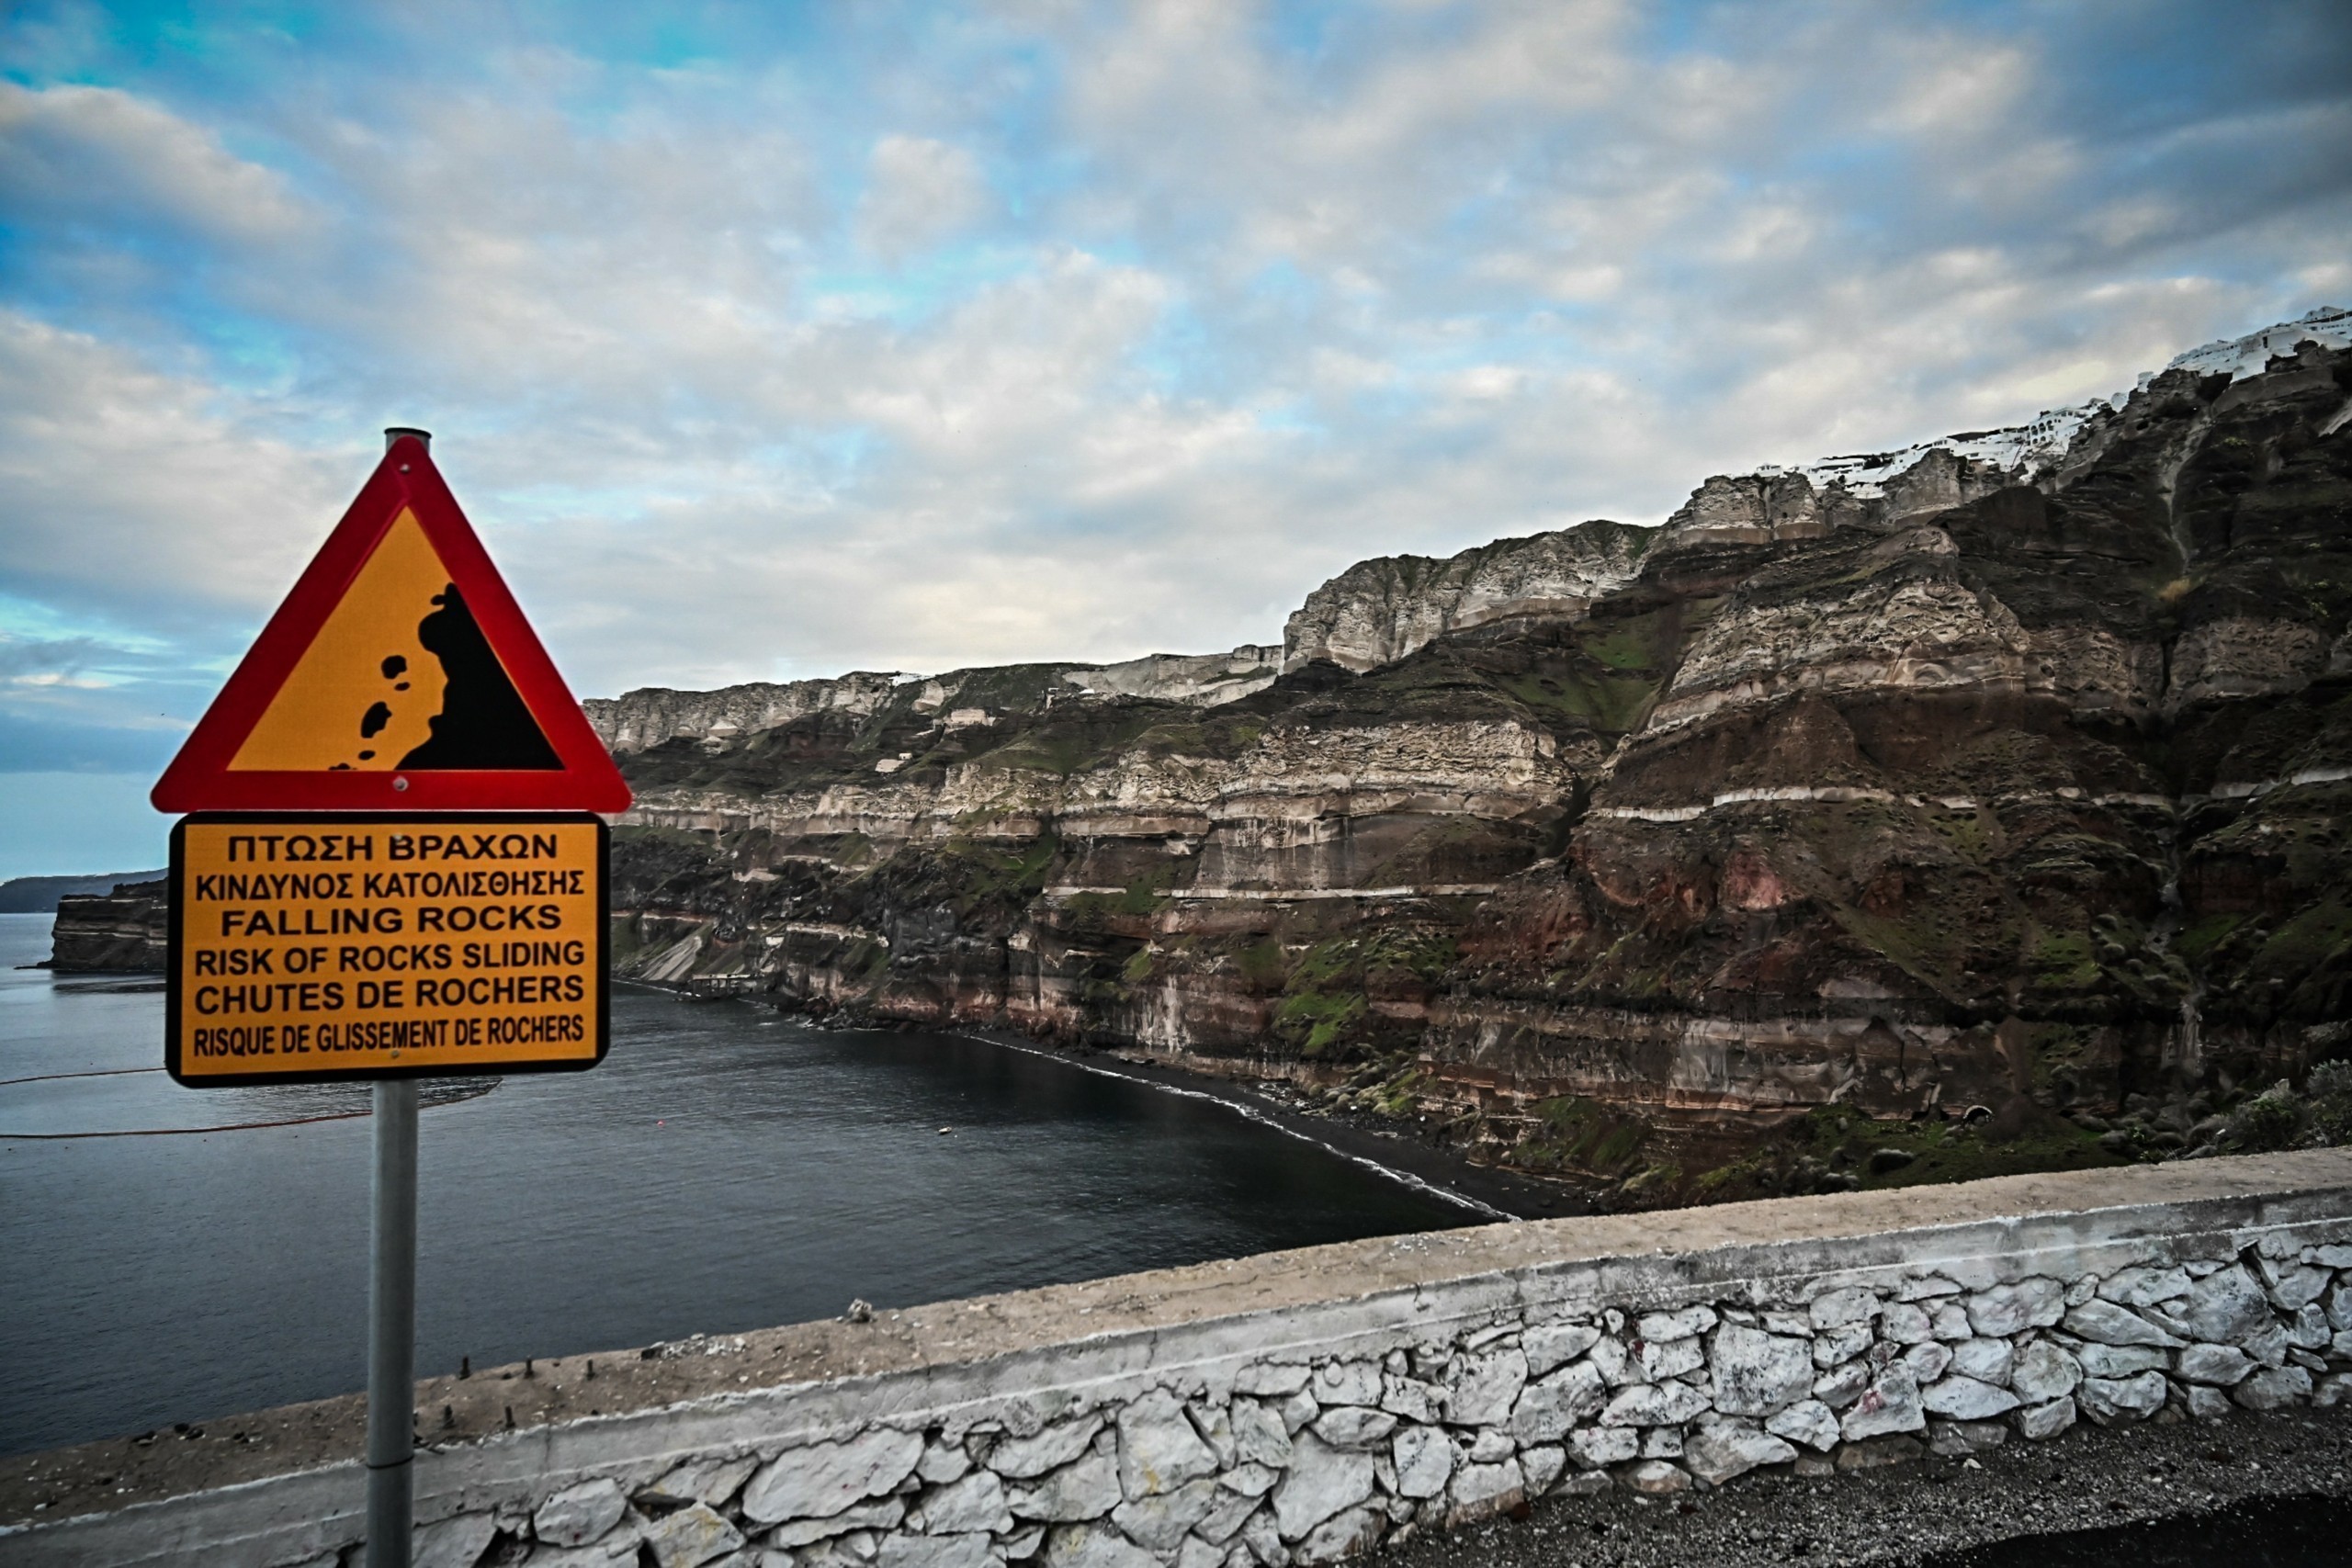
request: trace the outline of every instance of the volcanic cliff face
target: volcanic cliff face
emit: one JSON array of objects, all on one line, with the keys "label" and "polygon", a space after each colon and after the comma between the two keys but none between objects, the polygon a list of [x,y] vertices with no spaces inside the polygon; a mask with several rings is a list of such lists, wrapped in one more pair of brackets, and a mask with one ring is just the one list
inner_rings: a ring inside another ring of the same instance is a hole
[{"label": "volcanic cliff face", "polygon": [[1879,1116],[2111,1110],[2129,1094],[2278,1077],[2352,1047],[2352,317],[2327,313],[2195,354],[2120,400],[1909,450],[1710,480],[1660,529],[1594,523],[1453,557],[1363,562],[1313,594],[1274,649],[1114,667],[1037,666],[630,697],[590,707],[639,794],[616,846],[626,973],[883,1019],[995,1024],[1259,1075],[1351,1077],[1379,1107],[1456,1115],[1460,1134],[1522,1165],[1616,1175],[1645,1166],[1665,1191],[1734,1168],[1774,1122],[1829,1104]]},{"label": "volcanic cliff face", "polygon": [[167,887],[164,881],[118,884],[107,894],[67,895],[59,899],[52,931],[52,955],[46,965],[56,972],[162,971],[167,967],[168,931]]}]

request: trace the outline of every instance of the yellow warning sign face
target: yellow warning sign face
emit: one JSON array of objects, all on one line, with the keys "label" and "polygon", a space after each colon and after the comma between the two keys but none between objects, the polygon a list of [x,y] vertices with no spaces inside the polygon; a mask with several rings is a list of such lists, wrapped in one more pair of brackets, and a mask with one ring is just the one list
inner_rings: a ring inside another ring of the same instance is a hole
[{"label": "yellow warning sign face", "polygon": [[192,1085],[586,1067],[602,1058],[606,1043],[606,828],[594,816],[440,813],[397,816],[347,814],[189,817],[173,833],[166,1065],[176,1080]]},{"label": "yellow warning sign face", "polygon": [[319,772],[557,767],[557,760],[413,512],[402,510],[229,762],[231,772]]}]

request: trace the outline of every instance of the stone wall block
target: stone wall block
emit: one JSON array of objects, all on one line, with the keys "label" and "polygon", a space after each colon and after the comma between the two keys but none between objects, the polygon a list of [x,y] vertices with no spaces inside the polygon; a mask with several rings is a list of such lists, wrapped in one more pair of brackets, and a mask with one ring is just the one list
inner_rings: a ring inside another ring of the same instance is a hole
[{"label": "stone wall block", "polygon": [[991,1471],[978,1470],[929,1494],[909,1512],[908,1522],[918,1532],[937,1535],[1008,1530],[1014,1525],[1001,1480]]},{"label": "stone wall block", "polygon": [[1566,1455],[1564,1446],[1550,1444],[1536,1444],[1524,1447],[1517,1456],[1524,1475],[1526,1495],[1531,1500],[1546,1495],[1559,1479],[1566,1468]]},{"label": "stone wall block", "polygon": [[1905,1365],[1910,1369],[1916,1382],[1924,1386],[1941,1378],[1951,1363],[1952,1353],[1949,1347],[1939,1342],[1928,1341],[1911,1346],[1900,1358]]},{"label": "stone wall block", "polygon": [[1104,1525],[1078,1523],[1064,1524],[1047,1532],[1042,1558],[1048,1568],[1160,1568],[1159,1559]]},{"label": "stone wall block", "polygon": [[1379,1407],[1408,1421],[1429,1423],[1440,1420],[1444,1404],[1444,1391],[1438,1385],[1396,1373],[1383,1371]]},{"label": "stone wall block", "polygon": [[1091,1452],[1028,1484],[1009,1489],[1007,1498],[1009,1511],[1020,1517],[1055,1523],[1075,1523],[1102,1517],[1125,1498],[1116,1463],[1112,1455]]},{"label": "stone wall block", "polygon": [[2014,1365],[2015,1350],[2009,1341],[2003,1339],[1973,1337],[1952,1344],[1951,1371],[1996,1386],[2007,1387]]},{"label": "stone wall block", "polygon": [[862,1531],[892,1529],[900,1524],[906,1513],[904,1502],[896,1496],[851,1507],[834,1515],[813,1519],[788,1520],[775,1526],[764,1538],[767,1544],[781,1549],[794,1549]]},{"label": "stone wall block", "polygon": [[1872,1345],[1874,1335],[1871,1322],[1866,1321],[1839,1325],[1821,1333],[1812,1341],[1811,1351],[1815,1365],[1825,1370],[1840,1366],[1862,1355]]},{"label": "stone wall block", "polygon": [[1528,1380],[1528,1364],[1524,1355],[1517,1347],[1464,1357],[1456,1369],[1447,1392],[1446,1419],[1452,1425],[1476,1427],[1493,1425],[1505,1420]]},{"label": "stone wall block", "polygon": [[1842,1411],[1854,1404],[1869,1386],[1876,1371],[1865,1361],[1855,1359],[1815,1379],[1813,1390],[1814,1397],[1830,1408]]},{"label": "stone wall block", "polygon": [[1306,1386],[1320,1405],[1376,1405],[1381,1394],[1383,1369],[1376,1363],[1366,1361],[1324,1362],[1316,1368]]},{"label": "stone wall block", "polygon": [[1205,1516],[1193,1526],[1193,1535],[1200,1540],[1223,1547],[1261,1507],[1260,1498],[1262,1495],[1237,1494],[1218,1497]]},{"label": "stone wall block", "polygon": [[1237,1393],[1267,1397],[1285,1397],[1306,1388],[1313,1370],[1303,1363],[1251,1363],[1235,1375],[1234,1388]]},{"label": "stone wall block", "polygon": [[2268,1295],[2242,1265],[2228,1265],[2195,1280],[2188,1291],[2177,1298],[2149,1307],[2149,1318],[2183,1337],[2211,1343],[2239,1344],[2273,1321]]},{"label": "stone wall block", "polygon": [[1925,1414],[1917,1383],[1908,1368],[1898,1362],[1887,1368],[1863,1390],[1841,1422],[1841,1436],[1849,1442],[1886,1435],[1912,1432],[1925,1429]]},{"label": "stone wall block", "polygon": [[1963,1303],[1973,1327],[1981,1337],[2008,1337],[2033,1327],[2056,1326],[2065,1311],[2065,1289],[2057,1280],[2038,1276],[2012,1284],[1997,1285],[1968,1296]]},{"label": "stone wall block", "polygon": [[1714,1386],[1714,1405],[1718,1411],[1730,1416],[1768,1416],[1807,1397],[1815,1381],[1812,1346],[1804,1339],[1778,1337],[1738,1325],[1725,1325],[1715,1331],[1709,1347],[1709,1366]]},{"label": "stone wall block", "polygon": [[1683,1465],[1697,1480],[1714,1486],[1759,1467],[1792,1462],[1798,1452],[1789,1442],[1747,1423],[1724,1419],[1703,1420],[1683,1443]]},{"label": "stone wall block", "polygon": [[912,1473],[924,1448],[923,1438],[913,1433],[876,1430],[845,1441],[819,1443],[786,1451],[757,1472],[744,1488],[742,1508],[747,1517],[761,1523],[831,1516],[867,1497],[889,1493]]},{"label": "stone wall block", "polygon": [[2331,1271],[2297,1263],[2277,1262],[2263,1258],[2258,1265],[2271,1300],[2279,1310],[2291,1314],[2320,1299],[2334,1280]]},{"label": "stone wall block", "polygon": [[1527,1359],[1530,1376],[1539,1378],[1591,1349],[1600,1337],[1600,1330],[1592,1325],[1572,1324],[1532,1326],[1522,1336],[1521,1349]]},{"label": "stone wall block", "polygon": [[2028,1404],[2041,1404],[2071,1394],[2083,1376],[2078,1361],[2062,1348],[2044,1339],[2025,1346],[2014,1358],[2009,1385]]},{"label": "stone wall block", "polygon": [[1963,1305],[1957,1302],[1946,1302],[1931,1306],[1931,1332],[1936,1340],[1951,1342],[1963,1341],[1974,1337],[1975,1332]]},{"label": "stone wall block", "polygon": [[1408,1498],[1425,1499],[1441,1495],[1451,1477],[1455,1461],[1454,1448],[1442,1433],[1428,1427],[1414,1426],[1399,1431],[1394,1438],[1391,1452],[1397,1494]]},{"label": "stone wall block", "polygon": [[583,1546],[599,1539],[619,1522],[629,1505],[618,1483],[609,1479],[598,1479],[574,1485],[554,1495],[533,1515],[533,1531],[538,1541],[562,1547]]},{"label": "stone wall block", "polygon": [[1984,1421],[2018,1408],[2019,1399],[2009,1390],[1966,1376],[1951,1375],[1922,1391],[1921,1405],[1930,1414],[1960,1421]]},{"label": "stone wall block", "polygon": [[1201,1478],[1169,1491],[1122,1503],[1112,1512],[1113,1522],[1134,1542],[1158,1553],[1174,1551],[1189,1531],[1229,1495],[1224,1492],[1214,1479]]},{"label": "stone wall block", "polygon": [[2333,1328],[2339,1332],[2352,1331],[2352,1280],[2336,1285],[2326,1297],[2324,1309]]},{"label": "stone wall block", "polygon": [[1282,1540],[1272,1508],[1269,1506],[1260,1508],[1246,1520],[1238,1533],[1238,1540],[1250,1558],[1262,1568],[1286,1568],[1290,1561],[1290,1547]]},{"label": "stone wall block", "polygon": [[1196,1433],[1210,1449],[1220,1470],[1231,1468],[1238,1461],[1238,1445],[1232,1429],[1229,1405],[1204,1405],[1197,1402],[1186,1404],[1185,1412]]},{"label": "stone wall block", "polygon": [[2094,1299],[2065,1313],[2064,1323],[2067,1331],[2080,1338],[2103,1345],[2178,1348],[2184,1340],[2129,1309],[2106,1301]]},{"label": "stone wall block", "polygon": [[1672,1312],[1644,1314],[1635,1321],[1635,1336],[1645,1344],[1666,1343],[1697,1337],[1715,1327],[1719,1320],[1717,1313],[1709,1306],[1696,1305]]},{"label": "stone wall block", "polygon": [[1525,1500],[1525,1476],[1516,1458],[1506,1458],[1492,1463],[1466,1463],[1457,1468],[1446,1492],[1446,1521],[1451,1526],[1489,1517],[1518,1506]]},{"label": "stone wall block", "polygon": [[1866,1322],[1877,1314],[1878,1303],[1873,1292],[1863,1287],[1849,1287],[1826,1292],[1814,1298],[1808,1306],[1808,1314],[1815,1329],[1825,1330]]},{"label": "stone wall block", "polygon": [[1317,1525],[1372,1496],[1374,1485],[1373,1460],[1368,1453],[1332,1448],[1307,1433],[1295,1438],[1293,1464],[1271,1497],[1278,1531],[1284,1542],[1301,1540]]},{"label": "stone wall block", "polygon": [[1915,1345],[1932,1339],[1932,1319],[1927,1310],[1916,1304],[1897,1302],[1889,1303],[1881,1311],[1880,1332],[1887,1340],[1899,1345]]},{"label": "stone wall block", "polygon": [[1172,1489],[1197,1478],[1212,1475],[1220,1468],[1216,1453],[1200,1437],[1175,1397],[1163,1390],[1156,1390],[1121,1408],[1116,1416],[1119,1480],[1126,1497],[1132,1501]]},{"label": "stone wall block", "polygon": [[1474,1463],[1495,1463],[1514,1454],[1517,1445],[1505,1430],[1489,1428],[1468,1434],[1455,1434],[1456,1446],[1464,1459]]},{"label": "stone wall block", "polygon": [[2256,1371],[2238,1384],[2233,1393],[2233,1400],[2244,1408],[2258,1411],[2271,1411],[2308,1400],[2313,1392],[2312,1375],[2299,1365]]},{"label": "stone wall block", "polygon": [[1770,1417],[1765,1423],[1765,1429],[1774,1436],[1825,1452],[1835,1447],[1840,1437],[1839,1423],[1835,1414],[1822,1401],[1807,1398]]},{"label": "stone wall block", "polygon": [[2101,1426],[2113,1426],[2145,1419],[2163,1407],[2169,1389],[2164,1373],[2151,1370],[2128,1378],[2106,1378],[2086,1377],[2075,1394],[2082,1413]]},{"label": "stone wall block", "polygon": [[2098,1282],[2095,1292],[2099,1299],[2136,1310],[2187,1295],[2191,1282],[2185,1269],[2176,1267],[2134,1266],[2121,1269]]},{"label": "stone wall block", "polygon": [[1323,1523],[1299,1542],[1293,1554],[1293,1561],[1305,1565],[1335,1562],[1368,1551],[1378,1540],[1385,1525],[1385,1513],[1371,1508],[1355,1506]]},{"label": "stone wall block", "polygon": [[1281,1469],[1290,1464],[1293,1438],[1283,1416],[1252,1400],[1236,1399],[1226,1413],[1235,1439],[1237,1461],[1242,1464],[1258,1464]]},{"label": "stone wall block", "polygon": [[1931,1452],[1949,1457],[1965,1457],[2005,1444],[2009,1435],[2009,1428],[1998,1420],[1968,1420],[1931,1419],[1929,1426],[1929,1445]]},{"label": "stone wall block", "polygon": [[1623,1342],[1613,1333],[1600,1337],[1589,1349],[1589,1358],[1610,1387],[1614,1388],[1643,1381],[1637,1361]]},{"label": "stone wall block", "polygon": [[2188,1347],[2178,1354],[2175,1370],[2176,1375],[2184,1382],[2226,1388],[2239,1383],[2255,1370],[2256,1362],[2237,1347],[2199,1344]]},{"label": "stone wall block", "polygon": [[2081,1344],[2071,1348],[2086,1376],[2110,1379],[2131,1377],[2150,1370],[2165,1371],[2171,1367],[2174,1359],[2165,1349],[2146,1346],[2112,1347],[2099,1344]]},{"label": "stone wall block", "polygon": [[1384,1410],[1351,1405],[1325,1409],[1309,1428],[1319,1438],[1336,1448],[1371,1450],[1384,1443],[1398,1426],[1398,1417]]},{"label": "stone wall block", "polygon": [[1657,1384],[1634,1384],[1619,1391],[1601,1412],[1600,1425],[1614,1427],[1646,1427],[1679,1426],[1694,1418],[1709,1406],[1706,1397],[1690,1384],[1679,1382]]},{"label": "stone wall block", "polygon": [[1653,1383],[1697,1371],[1706,1363],[1702,1342],[1695,1337],[1660,1342],[1640,1340],[1638,1358],[1644,1380]]},{"label": "stone wall block", "polygon": [[1216,1480],[1220,1486],[1242,1495],[1261,1496],[1279,1482],[1283,1472],[1275,1467],[1255,1462],[1242,1462],[1221,1473]]},{"label": "stone wall block", "polygon": [[1574,1429],[1569,1435],[1567,1448],[1572,1460],[1585,1469],[1599,1469],[1633,1460],[1639,1452],[1639,1435],[1630,1427],[1592,1427]]},{"label": "stone wall block", "polygon": [[414,1532],[413,1568],[472,1568],[491,1543],[499,1528],[495,1515],[486,1512],[464,1514],[420,1528]]},{"label": "stone wall block", "polygon": [[[648,1524],[643,1530],[641,1544],[650,1550],[660,1568],[695,1568],[741,1548],[746,1538],[726,1517],[702,1503],[694,1503]],[[980,1568],[978,1563],[941,1565],[937,1568]],[[930,1564],[910,1564],[906,1568],[934,1568]],[[883,1544],[887,1559],[889,1541]]]},{"label": "stone wall block", "polygon": [[1634,1464],[1626,1470],[1620,1478],[1624,1485],[1639,1493],[1651,1495],[1665,1495],[1689,1490],[1691,1484],[1690,1473],[1669,1461],[1653,1460]]},{"label": "stone wall block", "polygon": [[1607,1400],[1607,1389],[1598,1370],[1588,1361],[1579,1361],[1526,1385],[1510,1416],[1512,1432],[1521,1444],[1559,1441],[1577,1424],[1600,1411]]},{"label": "stone wall block", "polygon": [[2332,1341],[2332,1332],[2324,1313],[2314,1303],[2305,1303],[2296,1312],[2293,1321],[2285,1328],[2290,1346],[2305,1350],[2317,1351],[2325,1349]]}]

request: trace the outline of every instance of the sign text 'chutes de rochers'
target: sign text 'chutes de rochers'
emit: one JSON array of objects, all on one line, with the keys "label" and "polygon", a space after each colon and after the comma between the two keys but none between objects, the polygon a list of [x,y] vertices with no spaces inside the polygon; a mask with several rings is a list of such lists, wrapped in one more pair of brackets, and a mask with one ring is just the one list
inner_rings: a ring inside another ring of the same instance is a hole
[{"label": "sign text 'chutes de rochers'", "polygon": [[607,1039],[608,829],[594,813],[625,810],[631,795],[434,468],[423,439],[401,434],[152,793],[158,808],[189,812],[171,835],[166,1066],[187,1086],[587,1067],[603,1058]]}]

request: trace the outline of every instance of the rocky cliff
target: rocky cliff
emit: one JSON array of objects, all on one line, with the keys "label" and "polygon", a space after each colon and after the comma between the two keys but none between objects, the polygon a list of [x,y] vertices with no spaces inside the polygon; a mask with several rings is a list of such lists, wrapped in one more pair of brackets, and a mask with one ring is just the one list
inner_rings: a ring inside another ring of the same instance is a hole
[{"label": "rocky cliff", "polygon": [[1813,1178],[1794,1145],[1840,1118],[1989,1118],[1984,1168],[2114,1156],[2091,1145],[2120,1109],[2205,1094],[2211,1105],[2352,1047],[2352,317],[2323,313],[2187,356],[2124,398],[1908,449],[1710,479],[1659,529],[1598,522],[1461,554],[1364,562],[1324,585],[1289,622],[1278,679],[1263,649],[1182,662],[1158,684],[1058,665],[630,697],[592,707],[639,792],[616,852],[627,973],[865,1017],[987,1024],[1331,1087],[1368,1112],[1419,1118],[1487,1157],[1623,1183],[1634,1198],[1747,1191]]},{"label": "rocky cliff", "polygon": [[120,884],[106,894],[69,895],[59,898],[52,931],[52,953],[47,966],[55,972],[163,971],[167,968],[167,884],[160,881]]}]

